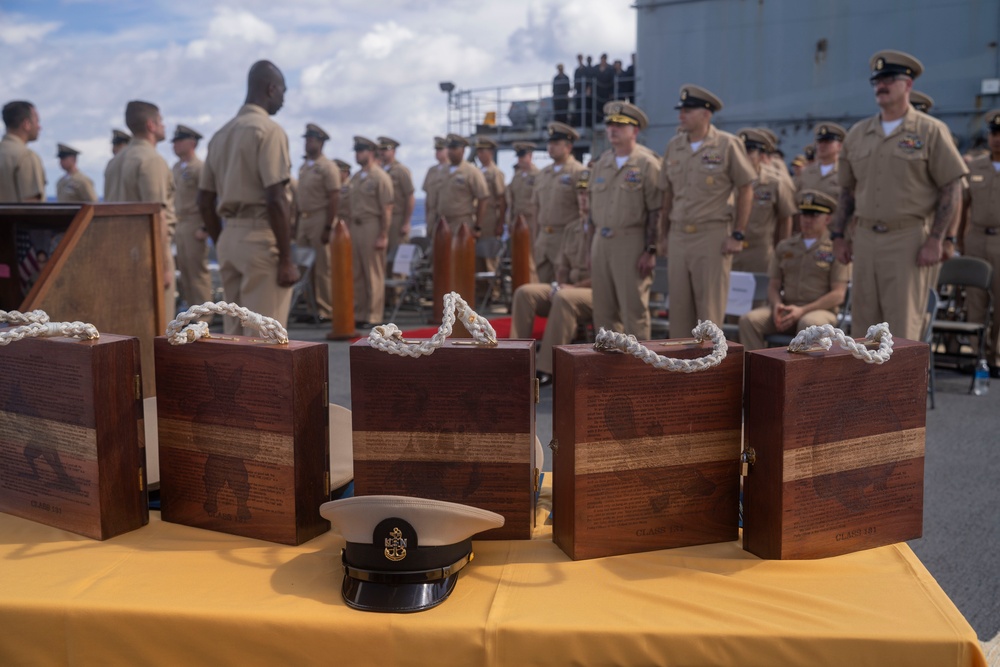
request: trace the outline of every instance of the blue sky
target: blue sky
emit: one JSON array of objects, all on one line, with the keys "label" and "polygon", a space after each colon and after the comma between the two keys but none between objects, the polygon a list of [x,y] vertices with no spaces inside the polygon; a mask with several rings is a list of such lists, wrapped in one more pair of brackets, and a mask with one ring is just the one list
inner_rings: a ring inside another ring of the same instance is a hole
[{"label": "blue sky", "polygon": [[[564,62],[571,71],[577,51],[627,59],[635,44],[635,13],[629,0],[513,0],[497,3],[466,0],[430,0],[420,3],[401,0],[245,0],[238,2],[183,0],[136,2],[120,0],[0,0],[0,59],[7,73],[0,80],[0,100],[29,99],[39,108],[43,131],[32,148],[43,157],[51,194],[61,173],[55,154],[58,141],[81,149],[80,168],[94,179],[101,192],[112,127],[124,127],[124,105],[130,99],[150,100],[161,107],[169,136],[177,123],[193,126],[208,137],[234,114],[244,99],[246,70],[256,59],[271,59],[284,71],[289,87],[285,106],[275,118],[287,131],[296,172],[302,152],[301,134],[307,121],[320,124],[332,137],[324,153],[350,160],[351,137],[387,135],[402,141],[397,157],[411,168],[418,183],[432,162],[431,137],[446,132],[445,101],[437,82],[450,79],[463,88],[552,81],[555,62]],[[175,160],[168,141],[158,148],[171,165]]]}]

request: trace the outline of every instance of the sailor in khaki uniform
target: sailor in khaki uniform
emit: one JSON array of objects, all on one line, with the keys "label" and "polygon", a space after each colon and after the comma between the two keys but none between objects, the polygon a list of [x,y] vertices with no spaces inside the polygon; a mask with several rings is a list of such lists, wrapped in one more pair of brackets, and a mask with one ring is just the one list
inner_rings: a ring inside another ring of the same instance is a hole
[{"label": "sailor in khaki uniform", "polygon": [[410,170],[396,159],[396,151],[400,143],[391,137],[381,136],[377,138],[379,162],[392,181],[394,194],[393,215],[388,242],[387,257],[394,257],[398,245],[409,241],[410,237],[412,215],[415,207],[414,187]]},{"label": "sailor in khaki uniform", "polygon": [[[268,61],[259,61],[250,68],[246,101],[235,117],[220,129],[211,139],[199,186],[199,205],[206,227],[216,244],[226,300],[286,324],[291,301],[291,288],[300,276],[291,254],[288,185],[291,167],[287,134],[271,117],[282,107],[286,88],[284,77],[278,68]],[[253,329],[242,329],[238,319],[226,316],[225,333],[257,334]],[[226,219],[226,228],[222,230],[220,217]]]},{"label": "sailor in khaki uniform", "polygon": [[641,339],[648,339],[650,332],[648,301],[652,275],[656,260],[657,219],[662,196],[658,183],[660,179],[659,162],[655,153],[637,143],[638,133],[648,125],[648,117],[637,107],[627,102],[611,101],[604,108],[607,135],[611,148],[600,157],[590,173],[590,208],[594,231],[591,253],[591,272],[594,306],[594,326],[634,335]]},{"label": "sailor in khaki uniform", "polygon": [[171,247],[176,227],[175,198],[175,186],[172,173],[164,158],[157,151],[155,145],[165,139],[165,127],[158,107],[148,102],[140,101],[131,101],[126,105],[125,118],[133,137],[126,149],[114,157],[108,166],[105,183],[104,202],[153,202],[162,205],[161,236],[164,259],[163,273],[165,322],[171,320],[176,314],[176,283],[174,259]]},{"label": "sailor in khaki uniform", "polygon": [[486,238],[503,236],[507,205],[505,180],[502,172],[495,163],[495,156],[498,145],[495,141],[486,137],[478,137],[475,144],[476,154],[481,166],[481,170],[489,191],[488,202],[484,216],[477,221],[481,235]]},{"label": "sailor in khaki uniform", "polygon": [[[969,187],[967,193],[967,222],[965,228],[964,248],[967,256],[983,258],[993,266],[992,289],[995,311],[1000,309],[1000,211],[1000,107],[988,112],[985,117],[985,124],[989,133],[988,138],[989,153],[974,158],[970,163]],[[992,377],[1000,378],[1000,317],[995,313],[992,319],[986,354]],[[970,320],[982,322],[987,304],[986,294],[979,290],[968,290]]]},{"label": "sailor in khaki uniform", "polygon": [[62,144],[58,144],[57,156],[60,162],[60,166],[67,173],[58,180],[56,188],[58,202],[94,202],[98,200],[93,181],[77,169],[77,157],[80,152],[69,146]]},{"label": "sailor in khaki uniform", "polygon": [[46,182],[44,171],[40,157],[33,151],[27,147],[28,143],[37,140],[41,127],[37,111],[32,103],[24,101],[13,101],[4,105],[2,115],[7,130],[0,143],[0,202],[20,202],[43,201]]},{"label": "sailor in khaki uniform", "polygon": [[[177,267],[180,273],[179,291],[181,298],[188,306],[198,305],[212,300],[212,284],[208,265],[209,249],[207,241],[208,237],[198,206],[197,198],[203,162],[195,152],[202,135],[190,127],[178,124],[172,137],[173,150],[178,159],[171,169],[176,189],[175,202],[177,225],[175,240],[177,251]],[[211,323],[212,315],[205,315],[202,320]]]},{"label": "sailor in khaki uniform", "polygon": [[115,156],[123,150],[131,140],[131,135],[124,131],[119,129],[112,129],[112,138],[111,143],[113,156]]},{"label": "sailor in khaki uniform", "polygon": [[394,196],[392,180],[379,164],[375,154],[379,146],[374,141],[357,135],[353,140],[357,162],[362,168],[350,180],[350,208],[352,219],[349,230],[352,242],[352,262],[354,289],[354,309],[356,326],[366,328],[381,323],[384,318],[386,254],[391,224]]},{"label": "sailor in khaki uniform", "polygon": [[441,186],[448,171],[448,162],[446,150],[446,141],[444,137],[434,136],[434,146],[436,163],[429,168],[422,185],[422,189],[425,193],[425,219],[427,227],[427,236],[432,238],[439,218],[439,203]]},{"label": "sailor in khaki uniform", "polygon": [[836,209],[836,200],[821,191],[807,190],[798,195],[798,205],[801,217],[802,232],[780,242],[775,250],[769,270],[768,306],[757,308],[741,316],[739,321],[740,341],[748,350],[766,348],[765,337],[775,333],[796,333],[810,326],[836,323],[838,306],[843,303],[850,278],[850,267],[834,259],[833,248],[827,229],[831,214]]},{"label": "sailor in khaki uniform", "polygon": [[722,103],[714,94],[700,87],[688,84],[682,87],[678,104],[680,125],[683,131],[671,139],[664,153],[660,184],[663,190],[663,206],[661,213],[662,237],[667,239],[670,310],[670,334],[675,337],[687,337],[700,320],[723,321],[728,293],[732,256],[741,251],[753,202],[752,183],[756,175],[740,139],[711,125],[712,115],[722,108]]},{"label": "sailor in khaki uniform", "polygon": [[458,134],[449,134],[446,139],[446,149],[449,165],[439,191],[437,214],[446,219],[453,235],[457,232],[461,224],[467,224],[471,232],[478,232],[477,221],[485,218],[490,201],[489,189],[481,171],[464,159],[464,153],[469,141]]},{"label": "sailor in khaki uniform", "polygon": [[507,187],[508,199],[509,222],[511,231],[519,216],[523,215],[532,233],[532,240],[537,236],[537,209],[533,201],[534,192],[540,171],[533,162],[533,151],[537,149],[535,143],[525,142],[515,142],[513,146],[516,157],[515,172]]},{"label": "sailor in khaki uniform", "polygon": [[341,185],[337,217],[348,223],[348,228],[351,221],[350,202],[350,179],[351,165],[346,161],[336,157],[333,162],[337,167],[339,171]]},{"label": "sailor in khaki uniform", "polygon": [[[928,291],[935,281],[935,266],[942,260],[942,243],[961,204],[961,179],[968,171],[953,143],[947,125],[911,107],[909,96],[914,80],[922,71],[922,66],[915,57],[896,51],[880,51],[870,58],[871,81],[881,113],[855,124],[847,134],[839,160],[840,201],[830,229],[837,258],[847,264],[853,257],[852,334],[863,335],[870,326],[885,321],[897,337],[920,340],[923,332]],[[847,222],[855,214],[859,220],[851,243],[843,239]]]},{"label": "sailor in khaki uniform", "polygon": [[803,150],[803,155],[806,161],[806,165],[811,164],[815,161],[816,157],[816,148],[814,144],[810,144],[805,146]]},{"label": "sailor in khaki uniform", "polygon": [[578,218],[564,228],[560,255],[556,267],[556,280],[550,284],[532,283],[521,285],[513,295],[511,338],[529,338],[532,334],[535,315],[548,318],[536,361],[537,375],[542,385],[551,384],[553,367],[552,352],[554,346],[571,343],[579,326],[592,318],[593,300],[589,268],[591,237],[589,223],[589,173],[585,170],[578,173],[575,186],[578,202]]},{"label": "sailor in khaki uniform", "polygon": [[561,252],[561,246],[565,228],[580,217],[575,185],[579,174],[585,167],[572,155],[573,144],[580,136],[571,126],[555,122],[548,125],[548,151],[553,163],[542,169],[537,178],[534,194],[534,202],[538,211],[538,231],[534,246],[534,259],[539,281],[547,284],[555,280],[555,267]]},{"label": "sailor in khaki uniform", "polygon": [[934,100],[927,94],[914,90],[912,90],[910,94],[910,104],[917,110],[924,113],[929,113],[934,105]]},{"label": "sailor in khaki uniform", "polygon": [[763,170],[761,156],[773,148],[770,138],[755,128],[744,128],[738,133],[744,144],[749,159],[758,176],[752,181],[753,195],[753,204],[747,227],[744,233],[743,250],[733,257],[732,270],[759,273],[766,273],[770,266],[774,245],[791,234],[791,217],[795,210],[794,195],[790,182],[776,175],[773,170]]},{"label": "sailor in khaki uniform", "polygon": [[814,128],[815,148],[816,152],[815,159],[812,163],[805,165],[795,181],[797,192],[809,189],[821,191],[839,201],[840,188],[837,164],[842,147],[842,143],[847,133],[843,127],[835,123],[824,121],[817,124]]},{"label": "sailor in khaki uniform", "polygon": [[324,144],[330,137],[320,126],[311,123],[306,125],[305,140],[305,159],[300,167],[295,196],[298,219],[296,230],[296,244],[311,247],[315,252],[315,262],[313,267],[312,282],[318,312],[321,322],[331,318],[331,289],[329,243],[331,229],[338,214],[341,187],[340,170],[322,152]]}]

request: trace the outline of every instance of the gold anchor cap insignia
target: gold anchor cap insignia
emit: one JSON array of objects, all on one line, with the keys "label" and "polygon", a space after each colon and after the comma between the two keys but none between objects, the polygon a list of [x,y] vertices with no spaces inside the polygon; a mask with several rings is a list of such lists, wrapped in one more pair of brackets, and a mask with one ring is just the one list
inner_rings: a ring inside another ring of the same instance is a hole
[{"label": "gold anchor cap insignia", "polygon": [[396,562],[403,560],[407,556],[406,548],[407,540],[403,537],[399,528],[395,527],[391,532],[389,537],[385,538],[385,545],[384,554],[387,559],[391,561]]}]

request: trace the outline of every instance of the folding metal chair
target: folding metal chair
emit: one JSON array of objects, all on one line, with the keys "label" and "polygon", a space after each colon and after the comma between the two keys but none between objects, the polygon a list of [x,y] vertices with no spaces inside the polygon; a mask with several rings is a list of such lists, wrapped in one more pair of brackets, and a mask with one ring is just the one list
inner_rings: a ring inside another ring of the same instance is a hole
[{"label": "folding metal chair", "polygon": [[669,319],[659,316],[661,312],[668,310],[668,269],[666,257],[657,257],[652,283],[650,289],[650,297],[649,306],[651,325],[651,335],[652,339],[669,337]]},{"label": "folding metal chair", "polygon": [[319,314],[312,285],[312,278],[316,252],[313,248],[306,246],[299,246],[293,243],[291,247],[292,258],[300,273],[300,279],[293,285],[290,306],[290,314],[294,312],[301,301],[309,314],[315,322],[319,322]]},{"label": "folding metal chair", "polygon": [[[938,279],[937,292],[945,297],[938,311],[944,313],[946,317],[934,319],[932,325],[932,347],[938,345],[945,336],[977,336],[976,359],[982,359],[985,355],[985,345],[993,310],[993,296],[990,290],[992,278],[992,266],[985,260],[973,257],[953,257],[942,264]],[[986,292],[987,300],[983,321],[971,321],[967,311],[966,288],[982,289]],[[970,385],[970,393],[974,387],[975,378],[974,373]]]},{"label": "folding metal chair", "polygon": [[496,237],[490,238],[479,238],[476,242],[476,259],[490,259],[495,260],[496,270],[479,271],[475,275],[476,283],[486,283],[485,293],[480,308],[480,312],[485,312],[493,297],[494,291],[503,287],[503,258],[506,252],[507,246],[506,242]]},{"label": "folding metal chair", "polygon": [[940,300],[937,291],[933,288],[928,290],[928,299],[926,309],[928,316],[922,339],[930,348],[929,363],[928,394],[930,402],[930,409],[935,409],[935,362],[933,338],[933,326],[935,317],[940,306]]},{"label": "folding metal chair", "polygon": [[399,275],[399,278],[386,278],[385,287],[388,293],[394,295],[394,303],[391,315],[387,321],[394,321],[401,307],[407,302],[415,306],[419,316],[423,316],[423,306],[419,281],[421,268],[424,262],[424,254],[419,245],[415,244],[401,244],[397,247],[392,264],[392,275]]}]

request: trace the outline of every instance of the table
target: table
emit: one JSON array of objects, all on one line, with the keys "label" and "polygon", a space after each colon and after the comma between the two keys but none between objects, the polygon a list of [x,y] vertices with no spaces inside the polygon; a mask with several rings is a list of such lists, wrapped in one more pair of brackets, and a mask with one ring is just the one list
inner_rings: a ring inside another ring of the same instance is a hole
[{"label": "table", "polygon": [[0,665],[212,664],[483,665],[884,665],[985,666],[985,658],[971,627],[905,543],[818,561],[762,561],[734,542],[572,562],[551,541],[547,520],[550,495],[546,484],[533,541],[475,542],[476,559],[461,575],[453,595],[436,609],[407,615],[365,613],[347,608],[340,597],[342,537],[332,531],[295,548],[162,522],[155,511],[148,526],[102,543],[0,513]]}]

